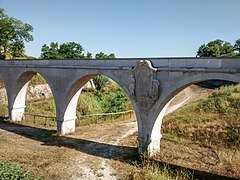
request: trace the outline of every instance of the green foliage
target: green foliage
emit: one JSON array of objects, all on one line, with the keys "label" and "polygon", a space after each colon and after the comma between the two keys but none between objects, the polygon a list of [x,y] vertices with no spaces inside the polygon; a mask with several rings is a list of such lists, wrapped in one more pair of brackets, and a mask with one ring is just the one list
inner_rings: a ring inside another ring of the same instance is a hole
[{"label": "green foliage", "polygon": [[79,99],[78,103],[77,112],[78,110],[78,115],[84,115],[100,113],[112,113],[125,111],[131,105],[127,104],[130,103],[125,92],[115,83],[111,81],[105,88],[100,91],[88,92],[82,92]]},{"label": "green foliage", "polygon": [[34,178],[34,177],[31,172],[25,171],[19,166],[17,165],[10,164],[10,163],[6,161],[0,160],[0,180],[28,180],[41,179],[39,178]]},{"label": "green foliage", "polygon": [[198,57],[232,57],[238,55],[235,53],[235,49],[233,45],[232,45],[228,42],[223,41],[219,39],[209,42],[207,45],[204,44],[199,47],[197,54]]},{"label": "green foliage", "polygon": [[85,57],[83,53],[84,50],[80,44],[74,42],[70,42],[68,43],[64,43],[59,46],[59,54],[65,59],[81,59],[85,58]]},{"label": "green foliage", "polygon": [[102,52],[98,53],[95,55],[96,60],[97,59],[115,59],[115,54],[112,53],[108,55]]},{"label": "green foliage", "polygon": [[[126,94],[116,83],[112,82],[105,87],[105,88],[100,91],[96,91],[90,92],[82,91],[78,101],[77,110],[77,115],[85,115],[101,113],[114,112],[119,112],[123,111],[128,110],[131,108],[131,104],[128,99]],[[40,102],[27,103],[26,106],[26,113],[27,113],[50,116],[55,116],[55,104],[53,98]]]},{"label": "green foliage", "polygon": [[106,76],[100,75],[99,75],[95,77],[94,76],[93,81],[95,86],[97,90],[100,90],[104,88],[107,84],[108,82],[109,84],[109,80]]},{"label": "green foliage", "polygon": [[31,25],[24,23],[21,21],[10,17],[5,14],[3,9],[0,9],[0,58],[3,59],[21,57],[25,56],[24,53],[24,47],[25,49],[24,42],[34,41],[33,40],[33,36],[29,33],[33,31],[33,27]]},{"label": "green foliage", "polygon": [[91,92],[82,92],[79,98],[78,102],[77,111],[77,115],[82,115],[95,114],[101,112],[102,112],[102,108],[100,103],[97,100],[97,98],[95,94]]},{"label": "green foliage", "polygon": [[[99,75],[95,77],[94,76],[93,81],[95,86],[97,90],[100,90],[104,88],[107,84],[108,82],[109,84],[109,80],[106,76],[100,75]],[[115,55],[112,53],[108,55],[102,52],[101,52],[95,55],[96,60],[97,59],[115,59]]]},{"label": "green foliage", "polygon": [[[92,53],[88,52],[86,53],[88,54],[84,55],[84,50],[82,46],[78,43],[72,42],[64,43],[60,45],[59,46],[57,42],[51,42],[49,46],[45,44],[42,46],[41,51],[42,51],[41,56],[42,59],[92,59],[93,56]],[[102,52],[101,52],[95,55],[96,60],[97,59],[114,59],[115,57],[115,55],[111,53],[111,54],[108,55]]]},{"label": "green foliage", "polygon": [[240,56],[240,38],[237,40],[236,41],[234,45],[235,50],[238,52],[238,56]]},{"label": "green foliage", "polygon": [[101,104],[102,108],[102,112],[120,112],[126,110],[126,103],[129,101],[126,94],[117,84],[113,83],[108,86],[104,88],[102,92],[97,91],[97,96],[98,100]]},{"label": "green foliage", "polygon": [[[78,101],[77,114],[80,115],[85,115],[98,113],[113,112],[119,112],[124,111],[130,109],[131,105],[128,99],[126,94],[116,83],[112,82],[105,87],[105,88],[100,91],[96,91],[90,92],[82,91]],[[26,113],[41,114],[52,116],[56,115],[55,114],[55,106],[54,99],[52,98],[45,101],[29,103],[27,103],[26,108]],[[37,75],[36,78],[38,77]]]},{"label": "green foliage", "polygon": [[58,43],[51,42],[50,45],[51,46],[47,46],[45,43],[42,47],[41,52],[42,50],[41,58],[48,59],[63,59],[59,53],[59,50]]},{"label": "green foliage", "polygon": [[[58,43],[51,42],[49,47],[45,43],[42,47],[41,52],[42,50],[41,57],[41,58],[48,59],[84,59],[85,57],[83,53],[84,50],[80,44],[73,42],[64,43],[59,46]],[[88,52],[87,57],[88,58],[92,57],[91,56]]]},{"label": "green foliage", "polygon": [[93,57],[92,58],[92,53],[88,52],[87,53],[87,54],[85,58],[88,59],[92,59]]}]

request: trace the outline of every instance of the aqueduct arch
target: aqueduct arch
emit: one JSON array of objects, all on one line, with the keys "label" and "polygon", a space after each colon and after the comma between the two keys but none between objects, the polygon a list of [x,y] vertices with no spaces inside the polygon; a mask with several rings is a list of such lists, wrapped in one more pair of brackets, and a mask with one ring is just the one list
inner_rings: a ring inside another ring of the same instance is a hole
[{"label": "aqueduct arch", "polygon": [[[237,83],[240,83],[240,79],[239,76],[229,74],[221,73],[210,73],[206,74],[201,74],[189,75],[189,77],[183,79],[175,83],[168,89],[169,91],[167,95],[160,97],[159,102],[155,103],[158,104],[157,110],[158,109],[155,122],[153,123],[152,132],[151,137],[152,135],[152,140],[155,136],[156,139],[160,140],[162,136],[161,133],[161,128],[163,121],[164,115],[171,101],[174,97],[176,95],[184,89],[188,87],[193,84],[203,81],[210,80],[220,80],[229,81]],[[160,141],[159,143],[155,142],[157,147],[161,146],[160,145]],[[153,148],[156,146],[152,147]]]},{"label": "aqueduct arch", "polygon": [[[61,123],[69,123],[66,126],[62,124],[61,127],[58,127],[58,132],[62,132],[66,133],[73,132],[75,131],[75,129],[76,111],[78,100],[82,90],[82,87],[91,79],[99,75],[103,75],[111,79],[117,83],[125,92],[127,94],[128,98],[131,102],[131,104],[135,111],[138,111],[137,107],[134,100],[132,99],[131,98],[130,93],[128,89],[121,80],[112,75],[102,71],[103,72],[98,72],[98,74],[85,74],[78,78],[73,79],[72,81],[67,88],[66,93],[64,107],[62,114],[63,118],[63,122]],[[137,117],[137,112],[136,115]]]},{"label": "aqueduct arch", "polygon": [[198,81],[210,79],[221,79],[236,82],[240,82],[240,57],[236,58],[150,58],[146,60],[138,59],[124,59],[104,60],[24,60],[0,61],[0,73],[5,82],[8,98],[9,113],[13,121],[21,119],[21,115],[24,111],[25,94],[28,81],[29,81],[34,73],[39,73],[46,79],[52,91],[56,106],[56,116],[58,127],[58,133],[65,134],[74,126],[66,120],[73,117],[76,109],[72,108],[76,105],[76,100],[80,92],[79,91],[84,82],[94,75],[100,74],[105,75],[117,82],[120,86],[128,95],[136,112],[138,124],[138,138],[139,152],[146,152],[153,154],[160,150],[160,138],[161,140],[160,128],[162,121],[160,117],[164,115],[165,107],[172,97],[185,87]]},{"label": "aqueduct arch", "polygon": [[[26,99],[27,88],[28,88],[30,82],[34,75],[39,74],[45,79],[48,84],[48,80],[43,76],[42,75],[43,74],[35,71],[24,71],[17,75],[16,81],[14,82],[12,86],[7,88],[8,96],[8,102],[9,116],[12,121],[19,121],[23,120],[24,116]],[[51,86],[49,84],[50,88],[51,90]]]}]

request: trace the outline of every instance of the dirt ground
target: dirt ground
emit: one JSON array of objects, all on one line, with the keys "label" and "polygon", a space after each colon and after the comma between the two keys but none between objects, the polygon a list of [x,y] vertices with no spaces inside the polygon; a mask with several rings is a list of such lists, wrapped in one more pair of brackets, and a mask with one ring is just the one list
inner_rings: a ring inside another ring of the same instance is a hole
[{"label": "dirt ground", "polygon": [[117,141],[121,139],[120,135],[128,131],[128,125],[131,129],[135,124],[131,123],[126,126],[124,123],[87,126],[78,129],[74,135],[63,136],[61,137],[54,135],[55,131],[47,129],[42,129],[28,126],[0,123],[0,159],[4,159],[19,164],[25,168],[33,171],[38,175],[42,176],[46,179],[115,179],[115,171],[110,166],[110,162],[112,158],[118,159],[123,157],[112,157],[112,152],[124,148],[128,149],[128,147],[123,147],[115,145]]},{"label": "dirt ground", "polygon": [[[56,136],[54,130],[0,122],[0,159],[4,159],[20,165],[24,168],[33,171],[36,175],[41,176],[48,180],[64,180],[69,179],[74,180],[81,179],[116,179],[121,178],[123,174],[126,174],[124,167],[129,167],[130,172],[132,165],[128,160],[137,157],[136,139],[138,134],[136,132],[137,128],[136,122],[129,122],[119,122],[108,124],[100,124],[85,126],[78,128],[76,133],[65,136]],[[206,147],[201,147],[197,144],[192,144],[188,142],[176,140],[175,141],[165,138],[161,141],[162,157],[159,161],[169,162],[174,164],[183,164],[189,167],[209,172],[217,173],[221,175],[225,175],[236,178],[239,172],[239,167],[233,167],[230,165],[220,165],[225,163],[220,161],[213,149]],[[186,93],[180,95],[180,97],[192,99],[199,96],[193,94],[192,91],[199,93],[194,87]],[[181,98],[177,97],[172,106],[179,104],[175,101],[182,102]],[[233,160],[238,160],[233,157]],[[206,92],[201,94],[208,94]]]}]

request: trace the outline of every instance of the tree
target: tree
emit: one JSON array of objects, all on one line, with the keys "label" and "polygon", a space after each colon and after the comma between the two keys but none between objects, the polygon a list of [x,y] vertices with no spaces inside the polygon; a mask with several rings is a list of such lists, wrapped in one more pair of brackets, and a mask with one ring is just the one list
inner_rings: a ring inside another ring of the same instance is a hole
[{"label": "tree", "polygon": [[41,58],[46,59],[83,59],[88,58],[88,59],[92,57],[91,53],[88,53],[86,58],[83,52],[84,50],[80,44],[73,42],[64,43],[59,46],[57,42],[51,42],[49,47],[45,43],[42,47],[41,52],[42,50],[41,57]]},{"label": "tree", "polygon": [[[240,46],[238,46],[237,45],[237,40],[234,46],[232,45],[228,42],[223,41],[219,39],[216,40],[212,41],[211,41],[206,45],[204,44],[199,47],[197,54],[198,57],[233,57],[237,55],[237,53],[235,52]],[[218,88],[224,85],[226,85],[233,84],[227,81],[217,80],[208,80],[206,81],[205,81],[198,83],[198,85],[209,88]],[[240,39],[239,41],[239,45],[240,45]]]},{"label": "tree", "polygon": [[235,50],[238,52],[238,56],[240,56],[240,38],[238,39],[237,39],[234,45]]},{"label": "tree", "polygon": [[92,53],[88,52],[87,53],[87,54],[85,58],[88,59],[92,59],[93,58]]},{"label": "tree", "polygon": [[14,18],[12,18],[6,15],[3,9],[0,9],[0,58],[2,59],[20,57],[24,56],[24,47],[25,49],[24,42],[34,41],[33,40],[33,36],[29,33],[33,31],[33,27],[32,26]]},{"label": "tree", "polygon": [[102,52],[98,53],[95,55],[96,60],[97,59],[115,59],[115,54],[112,53],[108,55]]},{"label": "tree", "polygon": [[51,42],[50,45],[51,46],[47,46],[45,43],[42,47],[41,50],[42,51],[41,58],[46,59],[62,59],[62,57],[59,53],[59,50],[58,43]]},{"label": "tree", "polygon": [[[99,90],[103,89],[106,85],[108,82],[109,84],[109,78],[105,76],[101,75],[99,75],[95,77],[94,76],[93,81],[95,85],[97,90]],[[115,59],[115,55],[112,53],[108,55],[102,52],[101,52],[95,55],[96,60],[97,59]]]},{"label": "tree", "polygon": [[204,44],[199,47],[197,54],[198,57],[231,57],[236,56],[235,50],[233,46],[228,42],[225,42],[219,39],[209,42],[207,45]]},{"label": "tree", "polygon": [[64,43],[60,45],[59,50],[58,50],[60,55],[65,59],[84,59],[85,57],[83,52],[84,50],[80,44],[73,42],[67,42],[69,43]]}]

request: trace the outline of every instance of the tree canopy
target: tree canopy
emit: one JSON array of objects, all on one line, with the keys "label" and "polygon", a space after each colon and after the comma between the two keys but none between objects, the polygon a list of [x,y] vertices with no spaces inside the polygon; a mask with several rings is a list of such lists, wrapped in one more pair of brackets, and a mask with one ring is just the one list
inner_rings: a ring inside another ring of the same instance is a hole
[{"label": "tree canopy", "polygon": [[[218,39],[217,40],[211,41],[205,45],[206,44],[201,45],[198,50],[197,55],[197,57],[231,57],[240,56],[240,39],[237,40],[233,46],[231,43]],[[233,84],[232,82],[219,80],[206,80],[208,81],[203,81],[198,83],[199,86],[210,88],[218,88],[222,86]]]},{"label": "tree canopy", "polygon": [[3,9],[0,9],[0,58],[2,59],[6,59],[17,58],[25,56],[24,51],[25,46],[24,43],[25,42],[33,41],[33,36],[29,33],[33,31],[33,27],[32,26],[14,18],[10,17],[6,15]]},{"label": "tree canopy", "polygon": [[112,53],[108,55],[102,52],[98,53],[95,55],[96,60],[97,59],[115,59],[116,57],[115,58],[115,54]]},{"label": "tree canopy", "polygon": [[[42,50],[41,58],[48,59],[84,59],[85,57],[83,52],[84,50],[80,44],[73,42],[64,43],[59,46],[57,42],[51,42],[49,47],[45,44],[43,45],[41,50]],[[88,56],[90,55],[88,54],[87,54]]]},{"label": "tree canopy", "polygon": [[[79,43],[71,42],[64,43],[60,45],[59,46],[57,42],[51,42],[49,46],[45,44],[42,47],[41,52],[42,50],[41,57],[43,59],[92,59],[93,57],[92,53],[88,52],[87,52],[85,56],[84,51],[84,50],[82,46]],[[97,59],[114,59],[115,57],[115,55],[113,53],[109,54],[109,55],[102,52],[101,52],[95,55],[96,60]]]},{"label": "tree canopy", "polygon": [[240,38],[237,40],[236,41],[234,45],[235,51],[239,52],[238,53],[238,56],[240,56]]},{"label": "tree canopy", "polygon": [[240,46],[237,45],[240,45],[240,41],[239,39],[239,44],[232,45],[231,43],[217,39],[218,40],[211,41],[205,45],[206,44],[201,45],[198,50],[197,55],[199,57],[233,57],[240,53],[239,52],[237,53],[236,51]]}]

